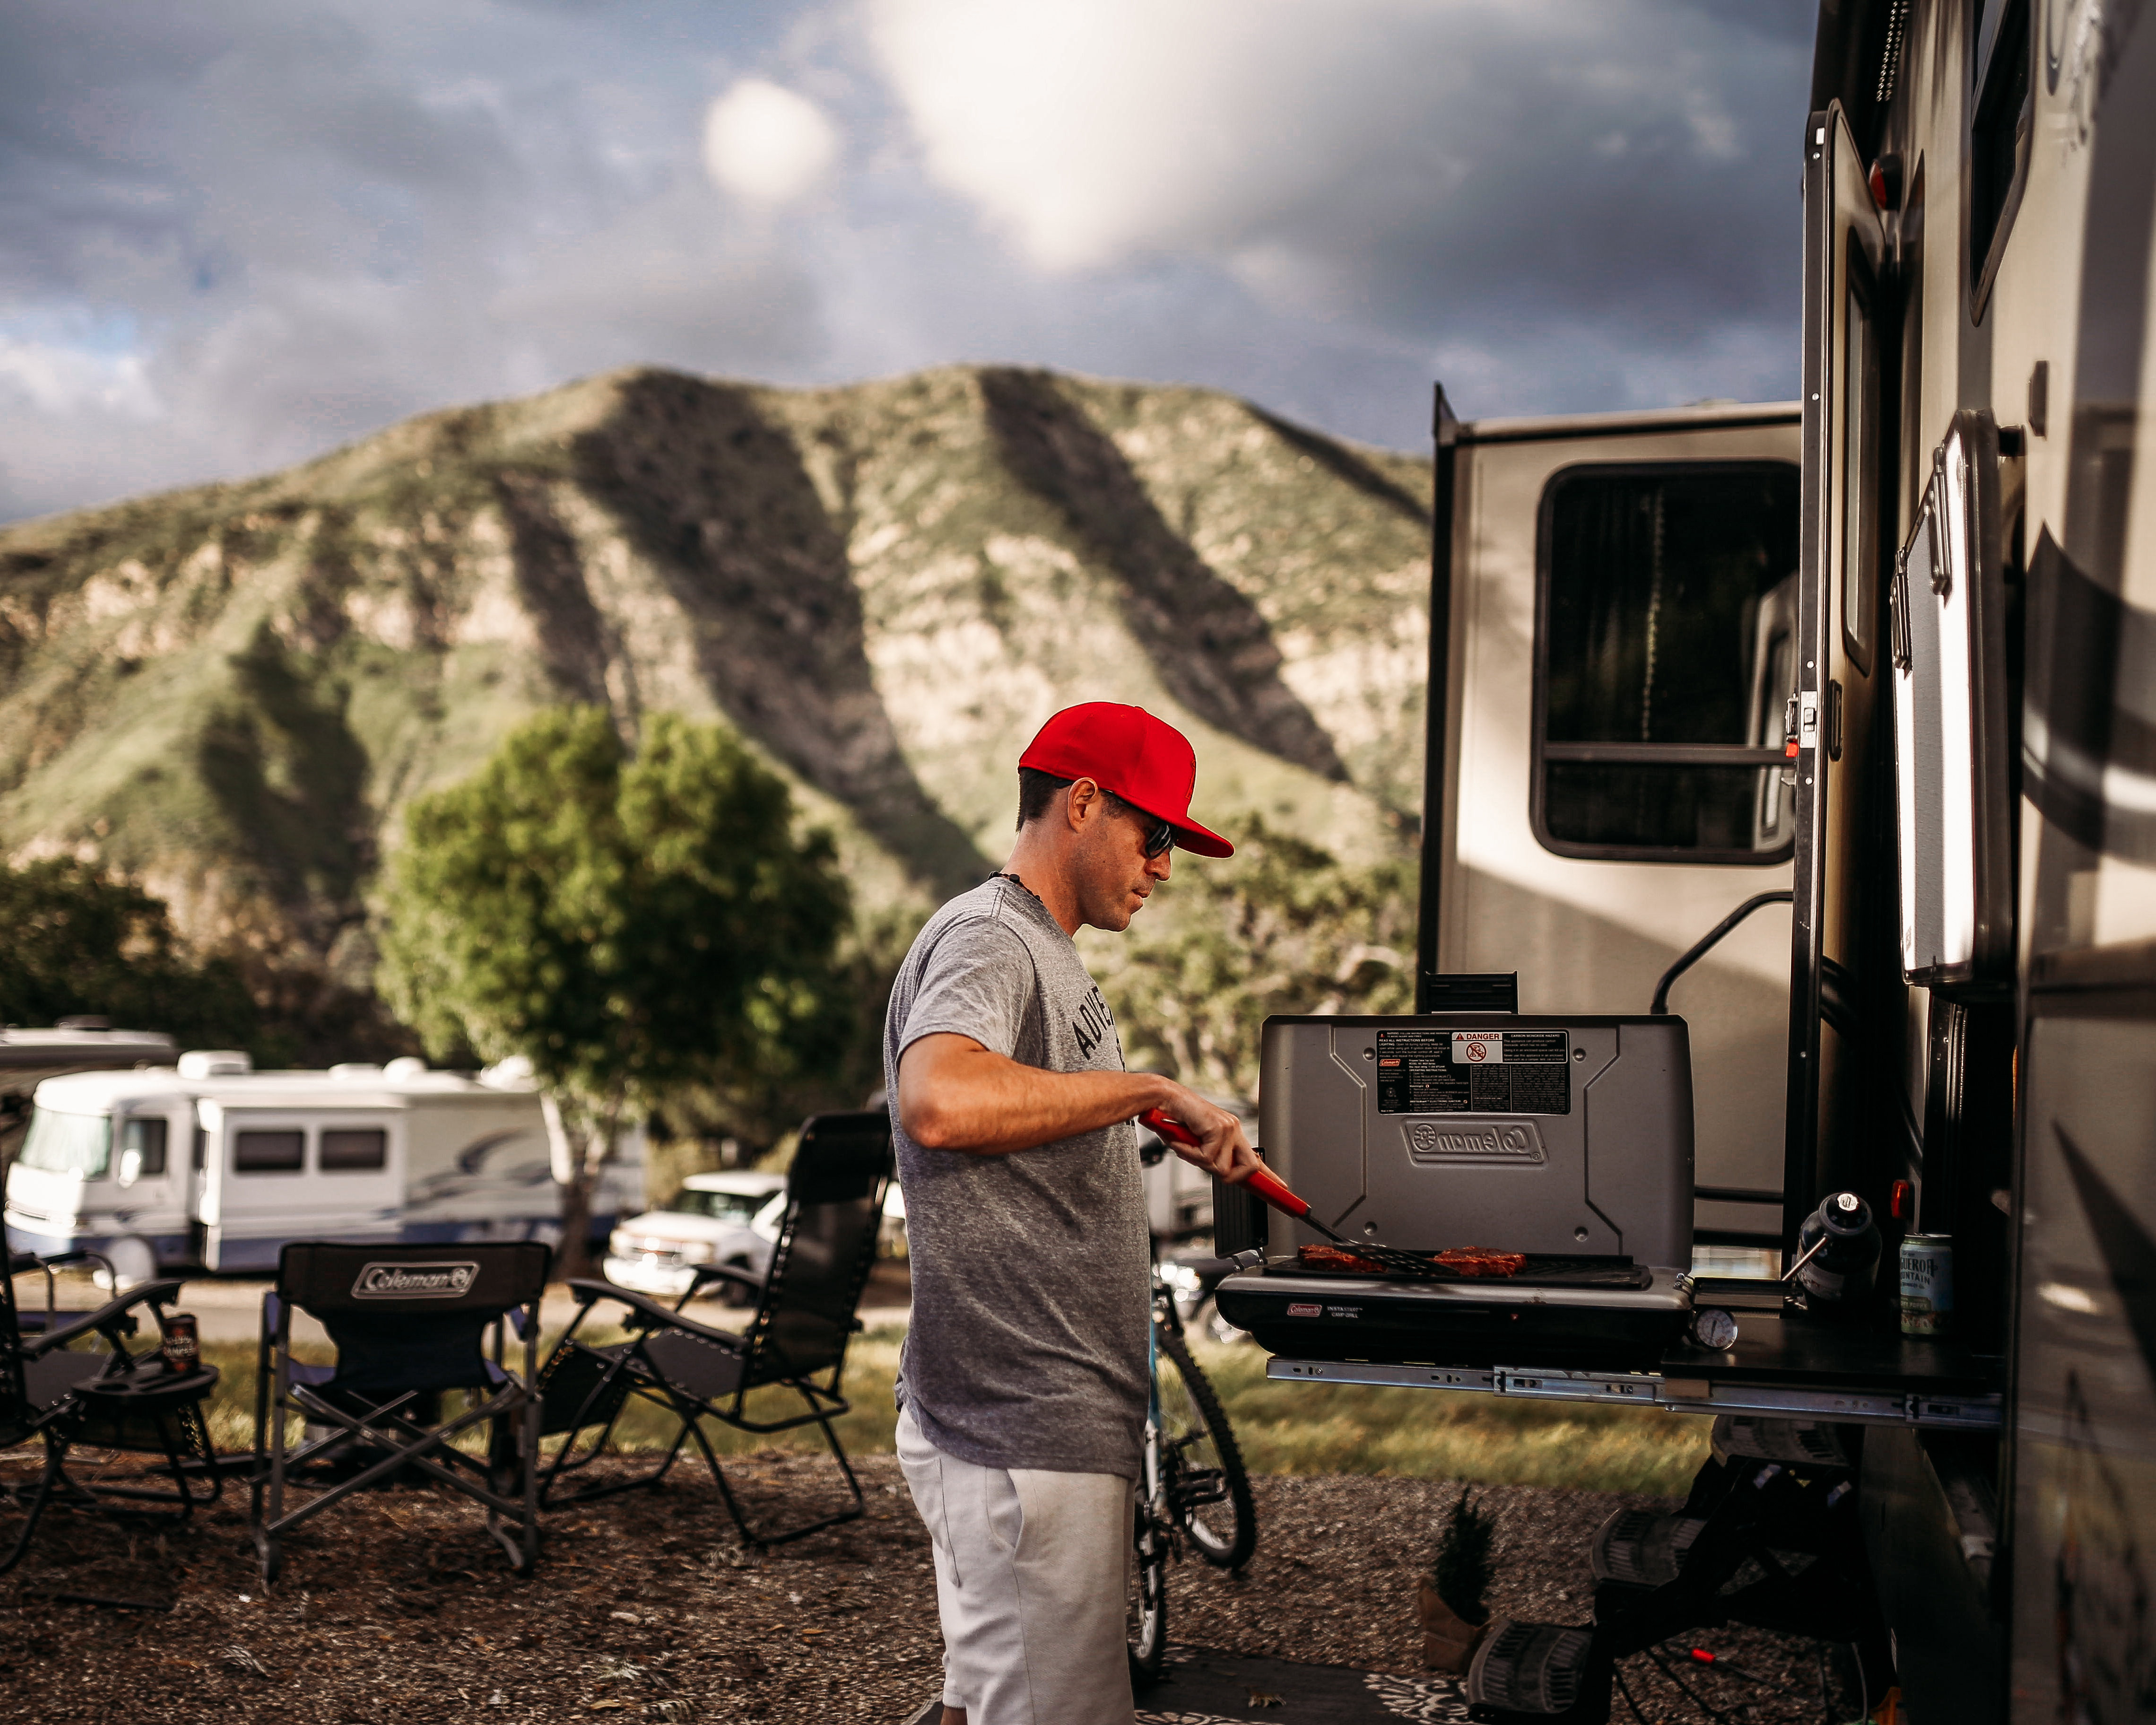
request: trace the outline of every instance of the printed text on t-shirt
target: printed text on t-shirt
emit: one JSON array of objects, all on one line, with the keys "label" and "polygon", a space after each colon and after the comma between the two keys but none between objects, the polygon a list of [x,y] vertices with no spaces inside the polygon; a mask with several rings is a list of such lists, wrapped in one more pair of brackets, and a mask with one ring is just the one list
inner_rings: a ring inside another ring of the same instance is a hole
[{"label": "printed text on t-shirt", "polygon": [[1113,1019],[1098,988],[1095,987],[1081,1004],[1078,1013],[1072,1021],[1072,1030],[1084,1055],[1090,1060],[1097,1047],[1114,1032]]}]

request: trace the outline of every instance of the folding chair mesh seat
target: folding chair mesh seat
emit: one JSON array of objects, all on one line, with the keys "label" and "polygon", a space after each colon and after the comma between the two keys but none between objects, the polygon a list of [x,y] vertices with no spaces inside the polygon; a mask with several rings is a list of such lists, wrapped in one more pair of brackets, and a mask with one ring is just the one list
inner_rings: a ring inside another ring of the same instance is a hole
[{"label": "folding chair mesh seat", "polygon": [[[280,1254],[277,1287],[264,1297],[255,1430],[258,1457],[249,1518],[263,1575],[274,1580],[281,1565],[281,1538],[295,1525],[404,1469],[418,1472],[480,1502],[488,1529],[520,1571],[536,1559],[537,1403],[531,1390],[537,1362],[539,1307],[552,1255],[545,1245],[531,1241],[456,1245],[288,1243]],[[337,1352],[334,1366],[311,1366],[291,1358],[290,1327],[295,1308],[321,1322]],[[485,1461],[456,1448],[454,1440],[485,1428],[490,1441]],[[517,1330],[525,1351],[521,1374],[505,1365],[507,1329]],[[298,1414],[311,1430],[297,1448],[287,1440],[288,1416]],[[463,1411],[442,1418],[443,1394],[470,1392]]]},{"label": "folding chair mesh seat", "polygon": [[[568,1435],[542,1475],[542,1502],[573,1502],[659,1483],[689,1442],[695,1442],[741,1535],[753,1546],[775,1545],[860,1516],[861,1491],[831,1422],[850,1409],[839,1391],[848,1343],[860,1327],[856,1311],[872,1266],[891,1164],[890,1122],[883,1111],[816,1116],[805,1123],[788,1175],[788,1201],[771,1267],[763,1281],[731,1268],[704,1267],[674,1309],[603,1281],[573,1280],[568,1285],[581,1309],[541,1375],[544,1435]],[[838,1512],[770,1533],[752,1530],[701,1423],[706,1418],[759,1435],[816,1424],[838,1466],[851,1501]],[[670,1446],[657,1464],[636,1476],[608,1483],[573,1477],[604,1451],[631,1397],[666,1409],[680,1424]],[[755,1313],[739,1332],[705,1326],[682,1315],[680,1308],[706,1282],[732,1281],[757,1296]],[[587,1341],[578,1333],[596,1306],[610,1301],[623,1307],[629,1340],[608,1345]],[[782,1385],[800,1396],[804,1410],[767,1420],[750,1418],[746,1404],[755,1389]]]},{"label": "folding chair mesh seat", "polygon": [[[178,1522],[218,1498],[222,1483],[200,1409],[220,1376],[213,1366],[172,1373],[153,1349],[138,1356],[128,1351],[140,1307],[171,1305],[182,1285],[172,1279],[146,1283],[91,1312],[27,1337],[18,1320],[13,1276],[45,1267],[36,1259],[23,1263],[11,1256],[0,1283],[0,1450],[39,1439],[44,1448],[44,1463],[34,1484],[4,1491],[23,1512],[23,1522],[0,1563],[0,1574],[12,1568],[24,1555],[46,1507],[54,1502],[130,1520]],[[101,1466],[95,1486],[76,1481],[66,1470],[69,1452],[80,1447],[153,1456],[155,1462],[127,1472]],[[109,1353],[81,1352],[70,1345],[95,1336],[104,1339]],[[198,1494],[190,1476],[206,1478],[206,1488]]]}]

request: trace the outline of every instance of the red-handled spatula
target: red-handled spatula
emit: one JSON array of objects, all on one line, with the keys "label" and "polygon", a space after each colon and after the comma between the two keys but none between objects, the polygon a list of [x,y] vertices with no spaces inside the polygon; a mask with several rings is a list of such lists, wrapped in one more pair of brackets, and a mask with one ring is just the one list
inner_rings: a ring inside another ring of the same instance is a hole
[{"label": "red-handled spatula", "polygon": [[[1345,1250],[1399,1273],[1428,1280],[1438,1279],[1438,1273],[1429,1259],[1400,1250],[1367,1241],[1348,1239],[1315,1216],[1308,1202],[1292,1191],[1277,1175],[1261,1165],[1247,1178],[1247,1188],[1261,1199],[1293,1219],[1305,1222]],[[1163,1137],[1188,1146],[1196,1146],[1200,1141],[1186,1126],[1157,1108],[1145,1111],[1137,1119]]]}]

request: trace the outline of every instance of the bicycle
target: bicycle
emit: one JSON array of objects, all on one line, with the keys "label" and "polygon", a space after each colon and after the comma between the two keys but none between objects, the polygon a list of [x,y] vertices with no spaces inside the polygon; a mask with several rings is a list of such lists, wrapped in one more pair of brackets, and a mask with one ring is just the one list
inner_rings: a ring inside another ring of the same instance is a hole
[{"label": "bicycle", "polygon": [[1156,1264],[1153,1270],[1148,1405],[1133,1533],[1135,1560],[1126,1615],[1133,1685],[1146,1687],[1159,1678],[1167,1648],[1167,1570],[1179,1558],[1186,1538],[1201,1558],[1217,1567],[1235,1570],[1250,1559],[1256,1538],[1255,1504],[1243,1459],[1218,1396],[1191,1353],[1183,1334],[1173,1292]]}]

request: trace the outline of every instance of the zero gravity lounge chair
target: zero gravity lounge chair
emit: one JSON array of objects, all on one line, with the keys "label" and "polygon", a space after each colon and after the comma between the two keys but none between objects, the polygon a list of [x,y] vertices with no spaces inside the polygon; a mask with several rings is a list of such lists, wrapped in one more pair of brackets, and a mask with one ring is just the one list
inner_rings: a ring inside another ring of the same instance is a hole
[{"label": "zero gravity lounge chair", "polygon": [[[460,1245],[357,1245],[292,1242],[281,1250],[276,1289],[264,1296],[250,1524],[264,1579],[277,1578],[285,1532],[351,1494],[408,1469],[476,1501],[515,1570],[528,1569],[536,1558],[536,1403],[530,1390],[537,1359],[539,1308],[552,1254],[545,1244],[528,1241]],[[334,1366],[305,1365],[290,1355],[291,1317],[296,1308],[320,1320],[337,1351]],[[490,1452],[484,1460],[455,1446],[457,1437],[485,1430]],[[521,1373],[506,1364],[506,1330],[516,1329],[525,1354]],[[287,1441],[288,1420],[303,1416],[308,1434],[296,1447]],[[444,1417],[442,1397],[465,1391],[467,1404]]]},{"label": "zero gravity lounge chair", "polygon": [[[889,1117],[877,1111],[816,1116],[805,1123],[788,1177],[787,1204],[769,1272],[762,1281],[730,1267],[704,1266],[674,1309],[604,1281],[572,1280],[568,1285],[581,1309],[541,1374],[544,1433],[567,1435],[542,1475],[542,1502],[575,1502],[660,1482],[689,1442],[695,1442],[742,1538],[757,1547],[778,1544],[860,1516],[862,1494],[831,1422],[850,1410],[839,1389],[848,1342],[860,1327],[856,1311],[873,1262],[891,1162]],[[851,1498],[839,1512],[772,1532],[752,1530],[701,1424],[707,1418],[745,1433],[771,1434],[814,1424],[819,1427]],[[627,1479],[580,1480],[575,1476],[603,1452],[632,1397],[663,1409],[679,1423],[670,1446],[656,1464]],[[757,1299],[754,1312],[739,1332],[709,1327],[683,1316],[680,1308],[707,1282],[732,1282]],[[578,1332],[602,1302],[618,1302],[629,1339],[608,1344],[586,1340]],[[752,1391],[776,1384],[794,1392],[803,1408],[752,1418],[747,1404]]]},{"label": "zero gravity lounge chair", "polygon": [[[9,1255],[0,1279],[0,1449],[41,1440],[45,1460],[35,1481],[11,1490],[0,1483],[0,1498],[12,1497],[24,1517],[13,1541],[0,1552],[0,1574],[19,1563],[45,1509],[54,1502],[136,1521],[178,1522],[218,1497],[222,1486],[200,1408],[219,1379],[217,1368],[198,1363],[192,1371],[169,1372],[154,1345],[140,1355],[129,1353],[139,1307],[171,1305],[182,1285],[172,1279],[145,1283],[90,1313],[51,1313],[52,1327],[26,1335],[17,1315],[13,1276],[47,1267],[36,1257]],[[154,1458],[131,1470],[100,1465],[91,1485],[74,1479],[66,1471],[69,1452],[80,1448]],[[109,1352],[81,1352],[70,1344],[100,1337]],[[198,1493],[190,1479],[208,1481]]]}]

